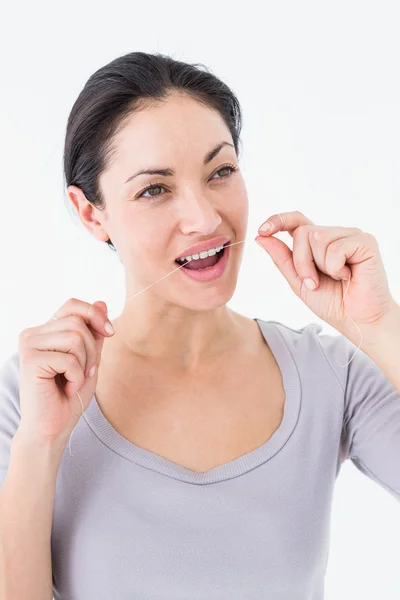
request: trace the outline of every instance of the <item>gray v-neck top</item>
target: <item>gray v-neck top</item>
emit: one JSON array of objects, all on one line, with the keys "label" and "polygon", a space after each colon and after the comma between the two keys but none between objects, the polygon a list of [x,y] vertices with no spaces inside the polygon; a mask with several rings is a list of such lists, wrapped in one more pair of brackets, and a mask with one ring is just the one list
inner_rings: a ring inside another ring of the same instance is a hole
[{"label": "gray v-neck top", "polygon": [[[343,336],[323,334],[321,325],[312,323],[300,329],[293,329],[278,322],[255,319],[281,370],[285,393],[284,415],[281,424],[267,442],[244,456],[203,473],[195,472],[134,444],[120,435],[105,418],[94,396],[74,431],[71,441],[72,457],[67,444],[58,472],[51,539],[54,600],[322,600],[329,549],[331,507],[335,481],[344,460],[350,459],[359,470],[400,501],[400,396],[383,373],[371,359]],[[14,351],[0,369],[0,488],[7,473],[11,441],[20,421],[19,388],[19,355]]]}]

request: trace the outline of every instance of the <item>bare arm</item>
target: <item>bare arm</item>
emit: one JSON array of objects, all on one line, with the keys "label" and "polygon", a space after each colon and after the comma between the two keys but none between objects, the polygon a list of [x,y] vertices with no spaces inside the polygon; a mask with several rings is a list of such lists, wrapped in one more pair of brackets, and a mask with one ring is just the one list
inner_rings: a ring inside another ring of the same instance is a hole
[{"label": "bare arm", "polygon": [[6,478],[0,492],[0,600],[53,600],[52,580],[51,547],[51,532],[57,475],[65,444],[35,442],[27,437],[18,429],[11,443],[10,462]]}]

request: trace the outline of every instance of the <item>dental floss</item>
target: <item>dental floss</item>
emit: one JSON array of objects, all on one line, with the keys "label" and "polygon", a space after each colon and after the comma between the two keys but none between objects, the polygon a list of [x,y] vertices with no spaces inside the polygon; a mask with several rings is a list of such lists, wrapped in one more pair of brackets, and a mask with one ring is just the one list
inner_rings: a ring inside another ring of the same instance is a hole
[{"label": "dental floss", "polygon": [[[358,326],[350,316],[344,311],[344,313],[356,326],[360,333],[361,337],[360,343],[356,351],[353,356],[350,360],[346,365],[342,365],[339,363],[338,362],[339,366],[344,367],[348,366],[360,348],[362,343],[362,334],[360,329]],[[348,283],[344,296],[343,294],[342,305],[343,305],[346,294],[350,284],[351,276],[350,276],[348,280],[347,279]]]},{"label": "dental floss", "polygon": [[[189,259],[189,260],[155,282],[151,284],[127,300],[129,301],[142,293],[154,285],[174,272],[184,266],[189,262],[195,259]],[[71,433],[69,440],[69,450],[71,457],[75,456],[71,452],[71,439],[74,431],[78,423],[77,423]],[[82,401],[79,392],[76,392],[77,395],[80,401],[82,409],[81,417],[83,415],[84,409]],[[362,338],[360,344],[356,351],[356,352],[350,360],[346,365],[339,365],[342,367],[346,367],[351,361],[354,357],[361,345]],[[244,243],[246,241],[245,240],[229,244],[224,247],[232,246],[236,244]],[[351,277],[349,277],[347,287],[344,295],[342,301],[342,305],[347,291],[350,283]],[[350,318],[359,330],[361,335],[361,332],[358,326],[344,310],[347,317]],[[282,222],[283,226],[284,226],[283,218],[280,214]],[[54,316],[52,319],[57,320]]]},{"label": "dental floss", "polygon": [[[151,284],[130,298],[127,299],[127,302],[139,295],[154,285],[174,272],[189,263],[193,259],[189,259],[186,263],[182,264],[172,271],[155,282]],[[78,423],[77,423],[71,433],[69,440],[69,451],[71,456],[75,456],[71,452],[71,448],[70,444],[73,433]],[[81,417],[83,414],[84,408],[79,392],[76,392],[81,404],[82,410]],[[236,242],[232,244],[228,244],[225,248],[232,245],[243,243],[246,241],[244,240],[242,241]],[[51,317],[55,320],[58,320],[54,317]]]}]

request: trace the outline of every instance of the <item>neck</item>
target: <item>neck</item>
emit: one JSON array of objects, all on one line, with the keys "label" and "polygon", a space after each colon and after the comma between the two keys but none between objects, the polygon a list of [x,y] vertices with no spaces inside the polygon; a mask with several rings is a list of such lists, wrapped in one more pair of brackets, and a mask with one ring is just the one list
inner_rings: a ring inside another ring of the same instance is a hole
[{"label": "neck", "polygon": [[231,310],[225,305],[211,311],[196,312],[182,309],[181,307],[157,312],[150,306],[142,304],[139,311],[137,302],[130,307],[126,306],[120,316],[112,322],[116,332],[111,341],[134,355],[149,359],[162,360],[164,365],[170,363],[171,367],[178,366],[189,371],[207,363],[216,358],[226,351],[235,349],[243,338],[248,319]]}]

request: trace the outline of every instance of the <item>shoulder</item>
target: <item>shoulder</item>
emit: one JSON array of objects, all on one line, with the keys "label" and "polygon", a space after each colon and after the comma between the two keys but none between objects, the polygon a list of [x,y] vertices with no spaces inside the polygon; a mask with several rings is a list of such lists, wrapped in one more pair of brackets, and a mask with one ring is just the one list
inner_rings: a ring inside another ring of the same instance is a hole
[{"label": "shoulder", "polygon": [[[318,373],[332,376],[341,383],[342,389],[346,381],[348,364],[357,349],[349,340],[339,333],[329,331],[329,327],[316,322],[312,322],[298,328],[292,327],[279,321],[259,319],[260,327],[265,331],[265,335],[273,335],[274,339],[290,353],[299,370],[306,373],[310,373],[309,366],[315,375],[317,369]],[[359,361],[352,366],[364,364],[365,359],[361,356]]]},{"label": "shoulder", "polygon": [[0,412],[3,417],[6,410],[17,410],[19,414],[19,391],[20,369],[19,352],[15,350],[0,362]]},{"label": "shoulder", "polygon": [[21,418],[20,408],[19,379],[19,352],[14,352],[0,362],[0,488],[1,488],[7,472],[9,463],[11,442],[18,428]]},{"label": "shoulder", "polygon": [[6,382],[11,382],[16,383],[17,380],[19,380],[20,367],[19,354],[18,350],[16,350],[6,356],[0,363],[0,379],[1,383]]},{"label": "shoulder", "polygon": [[303,345],[307,343],[316,346],[321,333],[323,332],[323,325],[313,322],[298,328],[291,327],[288,325],[278,321],[258,319],[261,329],[267,333],[267,330],[272,331],[287,344],[294,346],[296,346],[300,343]]}]

